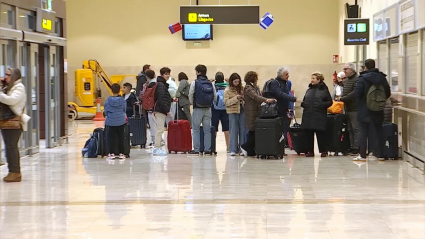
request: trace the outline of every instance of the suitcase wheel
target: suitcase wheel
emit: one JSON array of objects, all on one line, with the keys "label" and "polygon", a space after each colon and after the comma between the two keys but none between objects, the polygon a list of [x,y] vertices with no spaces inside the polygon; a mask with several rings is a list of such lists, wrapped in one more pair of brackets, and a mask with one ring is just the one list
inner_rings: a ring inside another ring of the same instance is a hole
[{"label": "suitcase wheel", "polygon": [[141,145],[141,148],[146,148],[146,145]]}]

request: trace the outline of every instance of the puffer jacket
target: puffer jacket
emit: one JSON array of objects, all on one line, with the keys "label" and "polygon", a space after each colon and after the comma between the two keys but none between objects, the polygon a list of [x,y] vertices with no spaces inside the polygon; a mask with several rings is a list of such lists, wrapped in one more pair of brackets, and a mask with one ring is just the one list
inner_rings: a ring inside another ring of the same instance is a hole
[{"label": "puffer jacket", "polygon": [[[231,87],[227,87],[224,92],[224,101],[226,106],[226,110],[227,114],[239,114],[241,105],[242,103],[242,108],[244,103],[243,99],[239,100],[237,97],[238,93],[235,89]],[[243,94],[243,88],[242,90],[242,96]]]},{"label": "puffer jacket", "polygon": [[316,85],[310,84],[308,89],[304,97],[303,101],[301,105],[304,109],[303,111],[301,128],[305,129],[322,131],[326,131],[327,117],[327,109],[332,105],[333,101],[328,88],[324,82],[320,82]]},{"label": "puffer jacket", "polygon": [[170,111],[172,99],[168,90],[168,84],[161,81],[158,76],[157,81],[158,82],[151,82],[148,87],[151,88],[156,84],[157,84],[155,92],[155,98],[154,96],[155,104],[155,112],[158,112],[167,115]]},{"label": "puffer jacket", "polygon": [[247,84],[244,89],[244,99],[245,103],[244,108],[245,123],[248,130],[249,131],[255,131],[255,121],[258,116],[259,116],[260,110],[260,105],[268,99],[261,96],[259,88],[251,83],[247,83]]},{"label": "puffer jacket", "polygon": [[356,112],[358,111],[357,106],[355,94],[355,88],[358,81],[358,74],[356,73],[349,77],[344,81],[344,85],[342,94],[340,100],[345,103],[345,108],[347,112]]}]

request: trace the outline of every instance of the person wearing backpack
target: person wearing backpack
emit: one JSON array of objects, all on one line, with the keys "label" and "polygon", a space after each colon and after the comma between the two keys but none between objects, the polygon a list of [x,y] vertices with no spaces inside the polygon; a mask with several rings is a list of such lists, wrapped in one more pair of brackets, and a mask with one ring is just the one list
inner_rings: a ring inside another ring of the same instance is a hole
[{"label": "person wearing backpack", "polygon": [[147,82],[146,71],[150,70],[151,65],[147,64],[145,66],[144,64],[142,71],[137,75],[136,80],[137,78],[136,91],[136,96],[140,98],[141,101],[141,93],[143,89],[144,84],[148,83]]},{"label": "person wearing backpack", "polygon": [[[157,126],[155,117],[153,113],[153,109],[152,102],[154,102],[154,98],[150,100],[145,100],[145,104],[142,103],[142,107],[143,109],[147,114],[147,123],[149,126],[149,130],[151,138],[151,143],[145,148],[150,148],[154,147],[155,138]],[[146,91],[146,95],[144,94],[149,84],[154,83],[157,81],[155,72],[151,70],[147,70],[146,73],[147,80],[148,82],[143,86],[143,90],[142,95],[147,98],[148,98],[148,94]],[[154,96],[151,92],[150,94],[150,98],[154,97]],[[148,101],[150,102],[149,105],[147,105]],[[149,92],[152,90],[148,90]],[[143,103],[143,98],[142,101]]]},{"label": "person wearing backpack", "polygon": [[[355,89],[355,93],[358,111],[357,120],[359,121],[360,131],[359,147],[360,155],[352,160],[358,161],[366,161],[366,154],[369,131],[375,129],[378,139],[377,138],[378,145],[377,150],[374,154],[378,159],[382,159],[381,155],[384,144],[382,136],[383,132],[382,125],[384,121],[384,112],[386,101],[391,95],[391,91],[385,74],[379,71],[375,66],[375,62],[372,58],[365,61],[365,71],[361,72]],[[377,139],[369,139],[373,141]]]},{"label": "person wearing backpack", "polygon": [[165,125],[166,117],[170,115],[170,111],[172,99],[168,91],[169,86],[166,82],[165,78],[158,76],[155,82],[150,82],[148,87],[143,95],[143,106],[151,110],[156,122],[155,142],[154,145],[153,155],[164,156],[168,153],[161,149],[162,134],[164,133],[165,129]]},{"label": "person wearing backpack", "polygon": [[214,80],[216,92],[217,97],[216,98],[211,109],[212,111],[212,124],[215,128],[216,132],[218,132],[218,127],[220,122],[221,124],[222,132],[224,133],[226,144],[227,150],[229,150],[229,116],[227,112],[226,111],[226,106],[224,100],[224,92],[228,85],[224,78],[224,74],[221,72],[217,72],[215,76],[215,80]]},{"label": "person wearing backpack", "polygon": [[[230,155],[234,156],[240,152],[240,146],[245,143],[245,138],[246,132],[244,114],[244,101],[243,88],[240,75],[234,72],[229,79],[229,85],[224,92],[224,100],[226,107],[226,111],[229,116],[230,144]],[[241,151],[241,156],[244,156]]]},{"label": "person wearing backpack", "polygon": [[193,104],[192,125],[192,135],[194,150],[188,153],[195,155],[196,154],[200,155],[200,127],[202,123],[204,134],[204,150],[205,155],[212,155],[211,146],[211,108],[213,103],[216,99],[216,91],[214,85],[206,76],[207,70],[206,66],[201,64],[196,66],[195,71],[196,71],[197,79],[191,83],[189,93],[189,100],[192,106]]}]

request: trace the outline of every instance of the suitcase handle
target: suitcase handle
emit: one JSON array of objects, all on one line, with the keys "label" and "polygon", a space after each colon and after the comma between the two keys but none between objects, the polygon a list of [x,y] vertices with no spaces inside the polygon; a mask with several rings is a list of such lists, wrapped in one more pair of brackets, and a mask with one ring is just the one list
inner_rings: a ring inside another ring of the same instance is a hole
[{"label": "suitcase handle", "polygon": [[136,115],[136,105],[140,106],[139,107],[139,115],[141,119],[142,117],[142,106],[140,101],[137,101],[137,102],[133,104],[133,116],[135,119]]}]

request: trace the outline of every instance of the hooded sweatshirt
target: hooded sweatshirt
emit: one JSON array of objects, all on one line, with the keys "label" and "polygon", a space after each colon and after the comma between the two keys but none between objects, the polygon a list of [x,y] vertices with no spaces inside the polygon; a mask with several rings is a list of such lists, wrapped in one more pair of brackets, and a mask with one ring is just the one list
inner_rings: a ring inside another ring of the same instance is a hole
[{"label": "hooded sweatshirt", "polygon": [[376,68],[362,72],[360,75],[355,90],[356,101],[358,110],[358,120],[361,122],[369,123],[369,122],[373,123],[382,124],[384,120],[384,111],[371,111],[367,106],[366,102],[369,89],[372,85],[383,85],[386,94],[387,100],[391,95],[391,90],[387,80],[385,74],[381,72]]},{"label": "hooded sweatshirt", "polygon": [[104,110],[106,118],[105,123],[106,126],[120,126],[125,124],[126,122],[126,101],[123,97],[119,96],[110,96],[106,101],[104,106]]}]

